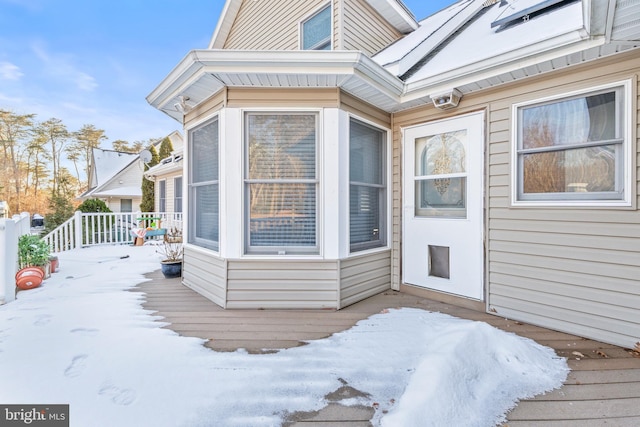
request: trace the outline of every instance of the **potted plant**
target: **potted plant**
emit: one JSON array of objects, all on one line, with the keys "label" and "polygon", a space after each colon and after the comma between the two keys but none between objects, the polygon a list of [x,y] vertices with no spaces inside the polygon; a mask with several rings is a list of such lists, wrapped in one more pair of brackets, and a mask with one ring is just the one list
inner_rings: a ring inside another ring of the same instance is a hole
[{"label": "potted plant", "polygon": [[182,262],[183,254],[182,235],[181,231],[175,227],[167,231],[167,232],[160,250],[164,257],[161,261],[161,270],[165,278],[171,278],[180,277],[182,272]]},{"label": "potted plant", "polygon": [[30,289],[39,286],[47,272],[47,268],[49,264],[50,249],[46,242],[36,235],[25,234],[19,237],[18,244],[18,258],[19,270],[16,275],[16,285],[21,289]]}]

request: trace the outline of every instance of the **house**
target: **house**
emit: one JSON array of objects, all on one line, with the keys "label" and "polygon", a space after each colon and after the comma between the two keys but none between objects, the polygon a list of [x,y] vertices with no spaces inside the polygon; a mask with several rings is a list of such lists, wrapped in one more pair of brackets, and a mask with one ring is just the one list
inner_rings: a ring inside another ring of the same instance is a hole
[{"label": "house", "polygon": [[[97,199],[104,201],[111,211],[120,213],[139,212],[142,199],[142,182],[144,170],[144,163],[138,153],[122,152],[97,148],[93,148],[92,153],[91,165],[88,180],[88,190],[78,198],[82,200]],[[182,135],[177,130],[167,136],[174,147],[182,148]],[[152,144],[158,150],[164,137]]]},{"label": "house", "polygon": [[93,148],[90,172],[88,179],[88,190],[78,198],[82,200],[97,199],[103,200],[112,212],[138,212],[142,196],[141,183],[144,166],[138,154]]},{"label": "house", "polygon": [[328,0],[271,2],[227,0],[209,48],[190,51],[147,98],[151,105],[183,123],[187,137],[184,154],[186,235],[183,283],[225,308],[340,308],[391,288],[630,348],[640,339],[640,216],[638,209],[638,76],[640,72],[640,3],[621,0],[461,0],[418,23],[400,0]]},{"label": "house", "polygon": [[172,145],[174,149],[169,157],[160,160],[158,164],[148,169],[144,174],[146,178],[154,182],[155,204],[155,212],[161,212],[182,213],[183,185],[183,153],[183,142],[182,135],[177,131],[169,135]]}]

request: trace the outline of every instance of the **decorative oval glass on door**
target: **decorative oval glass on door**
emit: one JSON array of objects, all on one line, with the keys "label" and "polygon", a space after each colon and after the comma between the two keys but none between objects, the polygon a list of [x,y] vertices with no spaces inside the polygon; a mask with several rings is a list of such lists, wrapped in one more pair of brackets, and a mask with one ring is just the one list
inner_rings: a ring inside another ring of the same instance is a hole
[{"label": "decorative oval glass on door", "polygon": [[424,137],[416,140],[415,151],[415,215],[421,217],[433,217],[466,218],[467,159],[465,145],[467,134],[466,129]]}]

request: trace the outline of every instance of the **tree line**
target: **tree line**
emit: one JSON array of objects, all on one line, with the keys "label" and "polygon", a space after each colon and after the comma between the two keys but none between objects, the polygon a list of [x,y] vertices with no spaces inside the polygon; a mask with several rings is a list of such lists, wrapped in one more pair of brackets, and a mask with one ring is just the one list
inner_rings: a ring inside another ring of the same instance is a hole
[{"label": "tree line", "polygon": [[[0,200],[7,201],[11,213],[28,212],[49,213],[60,209],[72,211],[77,204],[76,197],[87,190],[93,149],[98,148],[108,139],[104,131],[90,124],[86,124],[76,131],[70,131],[60,119],[53,118],[43,121],[38,121],[35,114],[17,114],[13,111],[0,109]],[[114,151],[137,153],[151,145],[154,139],[144,140],[131,143],[121,140],[111,142]]]}]

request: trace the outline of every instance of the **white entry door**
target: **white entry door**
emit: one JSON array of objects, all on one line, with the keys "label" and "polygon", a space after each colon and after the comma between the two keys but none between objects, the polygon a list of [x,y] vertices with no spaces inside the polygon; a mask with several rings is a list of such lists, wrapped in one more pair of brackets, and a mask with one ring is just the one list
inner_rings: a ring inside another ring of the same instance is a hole
[{"label": "white entry door", "polygon": [[483,301],[484,246],[483,233],[484,113],[474,113],[403,129],[404,152],[403,183],[403,282],[422,287]]}]

